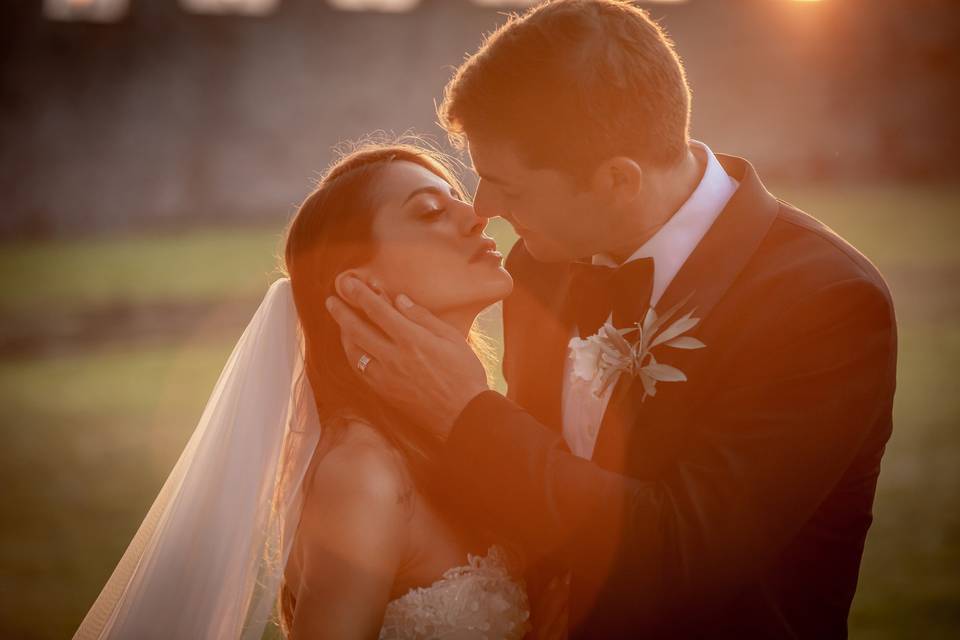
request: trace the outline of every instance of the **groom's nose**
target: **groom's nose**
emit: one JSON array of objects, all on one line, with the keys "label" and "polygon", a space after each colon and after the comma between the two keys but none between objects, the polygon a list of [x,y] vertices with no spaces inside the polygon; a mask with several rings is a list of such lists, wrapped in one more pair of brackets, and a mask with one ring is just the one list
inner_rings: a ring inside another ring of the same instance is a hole
[{"label": "groom's nose", "polygon": [[482,218],[487,219],[500,215],[491,189],[487,183],[481,178],[478,183],[473,202],[474,208],[476,215]]}]

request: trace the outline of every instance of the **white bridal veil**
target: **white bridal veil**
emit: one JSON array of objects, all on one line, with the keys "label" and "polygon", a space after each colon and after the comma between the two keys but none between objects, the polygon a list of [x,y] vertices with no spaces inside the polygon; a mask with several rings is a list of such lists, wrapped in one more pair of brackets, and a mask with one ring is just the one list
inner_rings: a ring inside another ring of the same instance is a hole
[{"label": "white bridal veil", "polygon": [[288,277],[275,280],[227,360],[198,424],[184,450],[127,549],[75,635],[74,640],[225,639],[259,640],[270,618],[300,515],[302,497],[299,488],[320,434],[312,390],[304,374],[303,341]]}]

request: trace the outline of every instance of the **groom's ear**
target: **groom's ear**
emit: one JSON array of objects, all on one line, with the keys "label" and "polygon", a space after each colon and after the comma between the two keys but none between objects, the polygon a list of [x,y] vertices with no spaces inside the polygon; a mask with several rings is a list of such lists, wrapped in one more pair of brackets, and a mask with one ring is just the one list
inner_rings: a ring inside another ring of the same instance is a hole
[{"label": "groom's ear", "polygon": [[642,189],[643,183],[643,171],[639,164],[631,158],[622,156],[617,156],[608,159],[601,163],[594,172],[592,183],[593,190],[602,197],[615,204],[626,204],[638,197]]}]

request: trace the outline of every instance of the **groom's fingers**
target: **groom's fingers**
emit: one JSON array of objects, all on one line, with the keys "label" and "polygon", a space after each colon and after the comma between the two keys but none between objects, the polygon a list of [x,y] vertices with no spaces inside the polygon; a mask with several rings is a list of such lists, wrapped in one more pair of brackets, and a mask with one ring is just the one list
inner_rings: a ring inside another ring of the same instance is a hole
[{"label": "groom's fingers", "polygon": [[331,296],[326,301],[327,308],[340,327],[343,345],[348,358],[356,362],[360,354],[357,350],[376,358],[386,357],[392,345],[377,329],[373,327],[357,314],[351,307],[335,296]]},{"label": "groom's fingers", "polygon": [[406,295],[402,294],[397,296],[396,301],[396,306],[400,313],[408,319],[418,324],[437,336],[453,340],[463,340],[463,335],[461,334],[449,324],[439,319],[425,308],[413,302]]},{"label": "groom's fingers", "polygon": [[363,310],[370,319],[389,336],[399,342],[408,341],[421,336],[424,329],[406,318],[383,296],[376,293],[365,283],[355,278],[350,278],[344,285],[347,301]]}]

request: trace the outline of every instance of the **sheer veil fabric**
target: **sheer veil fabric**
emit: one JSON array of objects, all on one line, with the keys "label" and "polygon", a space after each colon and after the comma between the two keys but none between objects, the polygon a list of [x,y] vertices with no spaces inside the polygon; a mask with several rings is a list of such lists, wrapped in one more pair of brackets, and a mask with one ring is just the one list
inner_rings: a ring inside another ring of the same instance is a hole
[{"label": "sheer veil fabric", "polygon": [[274,281],[227,360],[196,428],[166,482],[106,584],[74,636],[75,640],[111,639],[149,640],[154,638],[227,639],[259,640],[270,619],[302,508],[301,483],[321,433],[313,394],[304,371],[303,338],[288,277]]}]

